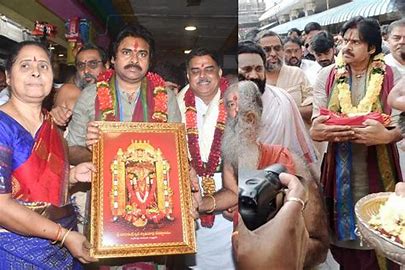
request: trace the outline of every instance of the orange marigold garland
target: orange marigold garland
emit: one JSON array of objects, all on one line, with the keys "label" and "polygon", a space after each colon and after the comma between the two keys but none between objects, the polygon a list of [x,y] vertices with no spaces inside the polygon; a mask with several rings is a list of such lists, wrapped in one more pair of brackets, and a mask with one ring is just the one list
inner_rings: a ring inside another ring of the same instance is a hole
[{"label": "orange marigold garland", "polygon": [[[112,78],[113,80],[114,71],[110,69],[104,72],[100,73],[97,79],[97,96],[99,104],[99,108],[101,116],[101,120],[108,120],[112,121],[115,120],[115,117],[117,105],[116,93],[114,83],[111,83]],[[168,117],[167,114],[168,107],[167,106],[168,99],[167,95],[167,91],[165,88],[165,82],[161,76],[155,73],[149,72],[145,75],[148,83],[147,89],[153,89],[154,103],[154,108],[153,112],[152,119],[157,122],[167,122]],[[147,106],[147,104],[143,104],[143,106]]]},{"label": "orange marigold garland", "polygon": [[[191,165],[196,171],[198,176],[202,177],[203,196],[212,195],[216,190],[215,183],[213,177],[220,162],[222,136],[224,131],[226,118],[226,113],[223,99],[223,95],[229,84],[225,78],[221,78],[220,83],[220,90],[221,92],[219,104],[219,112],[215,129],[213,141],[211,145],[210,154],[206,163],[202,162],[199,146],[199,138],[197,124],[197,113],[195,103],[195,96],[191,88],[188,89],[184,98],[186,109],[185,115],[186,121],[186,126],[189,150],[191,155]],[[210,228],[213,226],[215,218],[214,214],[201,215],[201,226]]]}]

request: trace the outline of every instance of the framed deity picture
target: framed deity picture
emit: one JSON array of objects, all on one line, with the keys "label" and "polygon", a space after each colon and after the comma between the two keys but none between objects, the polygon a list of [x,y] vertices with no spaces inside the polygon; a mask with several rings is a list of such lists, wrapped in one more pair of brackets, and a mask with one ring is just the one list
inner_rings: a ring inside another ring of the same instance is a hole
[{"label": "framed deity picture", "polygon": [[174,123],[98,122],[101,133],[99,141],[93,148],[93,161],[97,168],[97,173],[93,174],[91,201],[90,241],[92,245],[90,252],[92,256],[99,258],[111,258],[149,256],[192,253],[196,252],[194,221],[189,210],[192,206],[186,143],[185,129],[183,124]]}]

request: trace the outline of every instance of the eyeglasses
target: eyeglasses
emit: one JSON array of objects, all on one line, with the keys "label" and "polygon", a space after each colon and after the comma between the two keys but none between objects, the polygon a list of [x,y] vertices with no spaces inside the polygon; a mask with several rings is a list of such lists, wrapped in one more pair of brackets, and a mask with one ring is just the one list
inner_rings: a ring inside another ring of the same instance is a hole
[{"label": "eyeglasses", "polygon": [[100,60],[90,60],[92,61],[81,62],[77,62],[76,67],[79,71],[85,70],[86,66],[91,69],[95,69],[100,65],[98,64],[103,62]]},{"label": "eyeglasses", "polygon": [[263,49],[266,53],[270,53],[273,49],[276,52],[278,52],[282,50],[282,46],[280,45],[277,45],[273,46],[264,46],[262,47]]}]

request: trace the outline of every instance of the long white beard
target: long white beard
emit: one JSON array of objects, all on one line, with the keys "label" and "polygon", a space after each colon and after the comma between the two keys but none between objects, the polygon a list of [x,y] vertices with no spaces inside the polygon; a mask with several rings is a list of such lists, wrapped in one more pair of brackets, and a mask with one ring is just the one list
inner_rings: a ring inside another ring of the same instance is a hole
[{"label": "long white beard", "polygon": [[258,147],[256,143],[257,131],[257,127],[243,122],[238,120],[237,116],[236,118],[228,118],[226,124],[222,141],[222,155],[224,160],[230,163],[233,167],[236,172],[238,168],[253,169],[257,169],[257,165],[259,156]]}]

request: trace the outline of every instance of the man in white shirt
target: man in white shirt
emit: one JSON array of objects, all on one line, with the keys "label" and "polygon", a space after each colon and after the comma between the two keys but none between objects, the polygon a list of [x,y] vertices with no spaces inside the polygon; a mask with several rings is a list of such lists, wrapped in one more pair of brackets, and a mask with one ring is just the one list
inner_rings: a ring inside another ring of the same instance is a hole
[{"label": "man in white shirt", "polygon": [[301,42],[298,38],[292,37],[287,37],[284,41],[284,60],[287,65],[292,66],[297,66],[303,70],[308,80],[309,80],[312,86],[315,82],[317,72],[322,68],[317,62],[307,59],[303,59],[303,53],[302,49]]},{"label": "man in white shirt", "polygon": [[268,31],[263,33],[258,40],[258,44],[263,48],[266,54],[265,72],[266,80],[266,84],[276,86],[285,90],[292,96],[300,111],[302,118],[309,123],[312,113],[312,88],[305,74],[300,68],[286,65],[284,63],[284,53],[282,41],[278,34],[272,31]]},{"label": "man in white shirt", "polygon": [[197,173],[203,197],[199,201],[199,209],[200,217],[196,231],[197,243],[196,265],[192,269],[216,269],[227,270],[235,269],[232,253],[231,236],[233,228],[232,222],[224,218],[219,210],[221,202],[216,200],[213,195],[222,188],[221,170],[219,157],[221,153],[221,144],[226,115],[223,95],[228,85],[221,79],[222,73],[217,54],[204,48],[194,49],[189,55],[186,64],[189,84],[181,90],[177,97],[182,119],[186,125],[190,159],[190,163]]},{"label": "man in white shirt", "polygon": [[403,77],[405,74],[405,18],[395,21],[391,23],[388,29],[388,43],[391,54],[385,56],[385,60],[388,65],[395,67],[399,70]]}]

